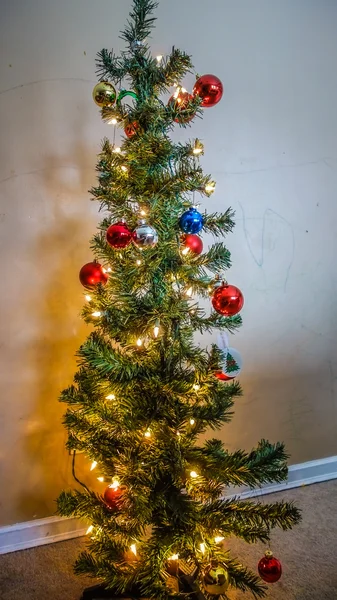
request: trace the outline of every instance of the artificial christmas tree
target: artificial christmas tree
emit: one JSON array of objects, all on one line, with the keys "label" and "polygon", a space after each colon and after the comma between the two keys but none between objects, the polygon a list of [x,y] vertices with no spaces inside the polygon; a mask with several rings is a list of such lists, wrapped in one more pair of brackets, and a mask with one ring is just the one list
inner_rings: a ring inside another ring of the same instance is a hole
[{"label": "artificial christmas tree", "polygon": [[[59,514],[83,518],[89,522],[87,550],[81,553],[75,567],[77,574],[89,574],[103,582],[99,587],[84,592],[83,598],[144,597],[162,600],[190,592],[197,598],[227,595],[232,587],[251,592],[256,598],[265,595],[264,583],[230,554],[227,539],[233,534],[249,542],[268,541],[271,527],[290,528],[299,521],[299,512],[293,505],[281,502],[268,504],[225,497],[228,485],[260,486],[265,483],[283,481],[287,475],[286,456],[283,444],[262,441],[250,452],[228,452],[217,438],[200,443],[197,438],[209,428],[216,429],[229,421],[234,400],[241,393],[238,381],[232,380],[239,368],[224,381],[216,375],[229,370],[228,354],[214,344],[209,350],[200,348],[193,339],[196,332],[234,331],[240,326],[243,295],[237,287],[221,280],[220,272],[230,266],[230,255],[223,242],[214,243],[205,253],[197,235],[206,232],[221,238],[233,229],[233,213],[229,208],[224,214],[201,212],[191,205],[195,193],[209,197],[216,184],[203,173],[198,160],[204,149],[199,140],[173,144],[168,134],[173,127],[191,124],[195,115],[201,115],[204,107],[212,107],[221,99],[223,88],[220,80],[211,74],[198,79],[192,96],[180,86],[184,75],[192,69],[190,56],[174,48],[168,58],[152,57],[146,40],[154,23],[152,0],[135,0],[123,37],[128,46],[120,58],[104,49],[98,56],[99,82],[93,94],[105,121],[117,125],[126,136],[120,149],[105,139],[98,162],[99,183],[91,192],[106,213],[91,244],[99,275],[80,277],[83,284],[90,287],[82,317],[95,328],[78,352],[79,368],[73,385],[62,393],[61,400],[69,405],[64,420],[68,433],[68,447],[76,458],[76,451],[84,452],[102,483],[101,493],[92,492],[84,482],[81,489],[63,492],[58,499]],[[193,297],[209,297],[210,290],[215,311],[206,312]],[[122,80],[131,90],[117,90]],[[168,102],[160,97],[165,92],[170,94]]]}]

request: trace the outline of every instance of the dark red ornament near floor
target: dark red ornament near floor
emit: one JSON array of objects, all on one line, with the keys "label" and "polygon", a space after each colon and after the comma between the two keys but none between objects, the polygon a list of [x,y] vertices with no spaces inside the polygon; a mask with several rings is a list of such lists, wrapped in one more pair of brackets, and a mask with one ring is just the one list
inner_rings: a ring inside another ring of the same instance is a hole
[{"label": "dark red ornament near floor", "polygon": [[95,287],[98,283],[105,284],[108,279],[108,275],[103,268],[98,262],[94,261],[84,265],[81,269],[79,274],[79,278],[82,285],[87,288],[91,288]]},{"label": "dark red ornament near floor", "polygon": [[133,122],[128,124],[127,124],[124,129],[125,135],[130,139],[136,135],[140,130],[140,126],[138,122],[136,121]]},{"label": "dark red ornament near floor", "polygon": [[116,510],[120,508],[122,502],[123,496],[123,488],[120,486],[115,485],[117,484],[112,484],[105,489],[104,496],[104,501],[110,510]]},{"label": "dark red ornament near floor", "polygon": [[193,94],[199,96],[202,100],[201,106],[205,108],[206,107],[211,107],[217,104],[221,100],[223,93],[223,85],[220,79],[214,75],[210,74],[207,74],[200,77],[196,82],[193,90]]},{"label": "dark red ornament near floor", "polygon": [[243,306],[244,302],[244,298],[242,292],[236,286],[230,285],[223,283],[214,290],[212,297],[212,304],[214,309],[219,313],[225,316],[233,316],[240,312]]},{"label": "dark red ornament near floor", "polygon": [[265,582],[269,583],[273,583],[277,582],[280,578],[282,574],[282,567],[281,563],[278,559],[274,557],[272,552],[269,550],[267,550],[264,557],[262,557],[258,564],[258,571],[260,576]]},{"label": "dark red ornament near floor", "polygon": [[198,235],[194,234],[188,234],[184,236],[183,235],[182,240],[183,254],[187,254],[190,252],[195,255],[199,255],[202,253],[203,249],[203,244],[202,240]]},{"label": "dark red ornament near floor", "polygon": [[107,230],[106,235],[107,242],[110,246],[116,249],[121,249],[125,248],[130,244],[133,237],[133,232],[129,230],[125,222],[121,221],[111,225]]},{"label": "dark red ornament near floor", "polygon": [[167,104],[173,106],[175,110],[178,114],[174,121],[178,123],[186,123],[192,120],[195,116],[195,112],[191,113],[186,111],[186,109],[191,101],[193,101],[194,97],[186,91],[181,89],[178,89],[175,94],[171,96]]}]

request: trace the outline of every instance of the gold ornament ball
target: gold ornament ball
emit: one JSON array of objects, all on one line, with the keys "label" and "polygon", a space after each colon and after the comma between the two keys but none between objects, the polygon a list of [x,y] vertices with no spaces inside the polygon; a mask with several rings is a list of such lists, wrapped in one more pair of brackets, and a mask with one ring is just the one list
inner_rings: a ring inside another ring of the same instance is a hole
[{"label": "gold ornament ball", "polygon": [[113,85],[108,82],[105,81],[97,83],[93,90],[93,98],[96,104],[100,107],[112,106],[116,101],[116,91]]},{"label": "gold ornament ball", "polygon": [[203,574],[203,584],[206,592],[211,595],[217,596],[225,593],[228,588],[229,584],[229,578],[227,569],[224,565],[216,561],[212,561],[211,564],[206,567]]}]

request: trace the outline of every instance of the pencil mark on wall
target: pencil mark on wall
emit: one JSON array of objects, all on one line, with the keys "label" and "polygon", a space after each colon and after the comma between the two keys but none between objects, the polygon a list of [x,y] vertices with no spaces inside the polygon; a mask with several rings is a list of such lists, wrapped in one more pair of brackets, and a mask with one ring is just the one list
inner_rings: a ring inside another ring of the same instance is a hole
[{"label": "pencil mark on wall", "polygon": [[61,81],[82,82],[94,84],[95,82],[91,80],[82,78],[68,77],[62,77],[60,78],[49,78],[38,80],[32,81],[14,86],[3,90],[0,90],[0,95],[3,94],[7,93],[14,90],[30,86],[48,82],[59,82]]},{"label": "pencil mark on wall", "polygon": [[270,215],[275,217],[286,225],[290,233],[291,244],[289,261],[286,267],[286,272],[283,287],[285,293],[289,277],[290,271],[293,263],[295,251],[295,237],[293,228],[291,223],[281,215],[269,207],[264,212],[262,219],[261,241],[260,246],[260,251],[257,253],[253,248],[250,237],[247,223],[247,219],[242,205],[239,201],[239,205],[242,213],[243,230],[249,252],[253,260],[258,267],[262,269],[265,262],[266,240],[266,228]]}]

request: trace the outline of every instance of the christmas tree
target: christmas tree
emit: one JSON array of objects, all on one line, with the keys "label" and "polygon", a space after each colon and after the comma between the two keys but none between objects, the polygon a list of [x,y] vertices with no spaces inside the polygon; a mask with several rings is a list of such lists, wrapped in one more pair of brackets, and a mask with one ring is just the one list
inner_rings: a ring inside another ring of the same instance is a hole
[{"label": "christmas tree", "polygon": [[[264,503],[230,497],[230,486],[245,485],[254,488],[268,482],[280,482],[288,477],[284,444],[262,441],[251,451],[229,452],[218,438],[200,442],[200,435],[210,428],[216,430],[229,421],[234,401],[242,392],[235,376],[240,368],[232,351],[215,345],[204,349],[195,342],[195,333],[236,331],[241,324],[242,292],[221,279],[221,273],[230,266],[230,253],[221,240],[204,251],[200,231],[221,239],[233,229],[233,212],[207,214],[193,206],[195,193],[208,197],[216,185],[202,170],[199,160],[204,148],[199,139],[175,144],[168,135],[174,127],[185,127],[222,98],[222,82],[213,75],[198,76],[192,95],[180,86],[185,75],[193,69],[190,56],[174,47],[168,57],[152,57],[147,41],[155,20],[152,13],[158,3],[151,0],[133,0],[132,13],[122,36],[127,48],[120,56],[103,49],[98,56],[99,83],[94,87],[94,100],[101,108],[102,119],[124,130],[121,149],[105,138],[97,163],[98,183],[91,191],[105,215],[91,244],[95,260],[81,268],[80,279],[87,292],[82,318],[94,328],[78,352],[79,367],[72,386],[62,392],[61,401],[68,405],[64,420],[68,433],[67,447],[75,454],[83,451],[105,485],[103,494],[90,490],[84,482],[79,489],[63,492],[57,501],[60,515],[81,517],[89,522],[87,549],[79,555],[75,568],[77,573],[99,578],[112,595],[124,593],[163,600],[192,589],[205,596],[225,596],[230,586],[263,597],[266,587],[261,579],[230,555],[228,538],[234,534],[247,542],[268,541],[272,527],[288,530],[300,520],[299,510],[289,502]],[[264,581],[277,581],[281,572],[280,563],[268,555],[258,567]],[[197,300],[210,296],[214,310],[205,310]],[[164,102],[162,95],[174,87],[170,98]],[[130,90],[118,90],[122,81]]]}]

